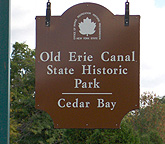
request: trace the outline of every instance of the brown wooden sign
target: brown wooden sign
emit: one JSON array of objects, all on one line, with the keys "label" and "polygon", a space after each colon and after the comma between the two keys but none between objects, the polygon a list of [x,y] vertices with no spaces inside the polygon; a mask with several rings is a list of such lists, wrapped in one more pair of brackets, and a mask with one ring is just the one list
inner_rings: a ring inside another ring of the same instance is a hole
[{"label": "brown wooden sign", "polygon": [[119,128],[122,118],[130,111],[139,108],[139,76],[140,54],[140,16],[130,16],[130,22],[129,26],[124,26],[124,15],[114,15],[104,7],[91,3],[83,3],[72,7],[65,12],[62,16],[52,16],[50,27],[45,27],[45,17],[40,16],[36,17],[36,23],[37,35],[36,39],[37,43],[36,48],[36,108],[47,112],[51,117],[53,119],[55,128]]}]

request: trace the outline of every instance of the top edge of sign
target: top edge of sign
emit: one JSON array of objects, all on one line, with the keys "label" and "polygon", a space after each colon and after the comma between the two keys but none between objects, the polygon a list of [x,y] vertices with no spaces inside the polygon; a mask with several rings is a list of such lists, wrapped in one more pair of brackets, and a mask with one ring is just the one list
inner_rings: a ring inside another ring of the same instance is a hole
[{"label": "top edge of sign", "polygon": [[72,6],[65,11],[65,12],[60,16],[65,15],[66,12],[75,7],[78,7],[83,5],[85,7],[89,7],[89,8],[94,6],[98,7],[102,7],[102,8],[107,10],[108,11],[113,15],[114,15],[110,10],[100,4],[89,2],[83,2],[85,3],[80,3]]}]

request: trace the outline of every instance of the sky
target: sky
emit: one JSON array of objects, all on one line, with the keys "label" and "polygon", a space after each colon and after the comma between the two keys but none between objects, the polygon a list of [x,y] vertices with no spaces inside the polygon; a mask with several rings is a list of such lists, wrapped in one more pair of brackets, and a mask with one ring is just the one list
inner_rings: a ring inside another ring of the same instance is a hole
[{"label": "sky", "polygon": [[[140,69],[140,93],[147,92],[152,92],[156,93],[156,95],[161,97],[165,95],[165,0],[129,0],[130,4],[130,15],[141,15],[140,26]],[[46,16],[46,4],[48,0],[11,0],[11,37],[10,44],[11,48],[16,41],[20,43],[25,42],[30,48],[35,49],[35,29],[36,31],[35,22],[35,16]],[[89,1],[81,0],[50,0],[51,4],[51,10],[52,16],[60,16],[68,9],[72,6],[80,3],[87,2],[91,2],[99,4],[105,7],[111,11],[115,15],[124,15],[125,11],[125,4],[126,0],[87,0]]]}]

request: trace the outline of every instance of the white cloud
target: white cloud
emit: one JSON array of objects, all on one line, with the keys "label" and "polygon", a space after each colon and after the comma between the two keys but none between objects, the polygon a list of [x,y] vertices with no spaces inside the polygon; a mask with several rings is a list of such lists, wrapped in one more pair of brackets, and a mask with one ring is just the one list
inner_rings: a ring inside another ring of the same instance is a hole
[{"label": "white cloud", "polygon": [[154,0],[145,0],[146,4],[142,7],[140,12],[141,16],[141,82],[142,90],[145,91],[151,91],[151,90],[157,93],[162,96],[165,95],[165,90],[161,87],[165,86],[165,80],[163,76],[165,76],[165,69],[164,65],[165,61],[164,57],[165,49],[165,39],[164,41],[165,33],[165,27],[164,29],[165,21],[164,16],[163,16],[165,12],[165,8],[157,8],[154,4]]},{"label": "white cloud", "polygon": [[[164,19],[165,11],[165,7],[157,7],[155,4],[155,0],[129,0],[130,4],[130,15],[141,15],[141,32],[140,30],[141,36],[141,92],[148,91],[153,91],[157,93],[157,94],[161,96],[165,95],[165,61],[164,57],[165,51],[165,17]],[[46,11],[46,6],[47,0],[15,0],[11,1],[12,7],[11,5],[12,10],[11,12],[12,16],[11,23],[12,33],[11,42],[14,43],[15,41],[22,42],[26,41],[26,42],[31,48],[35,48],[35,15],[45,15]],[[82,0],[69,0],[51,1],[52,15],[60,15],[69,8],[74,5],[79,3],[86,2],[91,2],[100,4],[104,6],[109,9],[112,13],[117,14],[123,15],[125,8],[125,1],[121,0],[90,0],[86,1]]]}]

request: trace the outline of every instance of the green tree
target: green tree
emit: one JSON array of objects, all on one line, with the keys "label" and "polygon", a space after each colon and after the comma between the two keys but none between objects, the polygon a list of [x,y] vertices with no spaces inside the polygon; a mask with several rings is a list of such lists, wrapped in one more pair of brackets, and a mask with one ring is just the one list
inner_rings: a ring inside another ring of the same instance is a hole
[{"label": "green tree", "polygon": [[85,144],[85,142],[88,138],[93,132],[93,130],[89,129],[67,129],[64,134],[64,144]]},{"label": "green tree", "polygon": [[134,131],[132,127],[131,127],[129,123],[127,123],[124,119],[121,124],[121,128],[119,129],[101,129],[97,130],[97,128],[92,135],[91,135],[87,141],[87,144],[93,144],[97,143],[98,144],[117,144],[121,143],[126,144],[140,144],[140,141],[138,133]]},{"label": "green tree", "polygon": [[163,140],[165,143],[164,130],[165,132],[164,124],[165,108],[165,104],[163,104],[163,99],[158,98],[155,93],[144,93],[141,95],[140,104],[141,106],[140,111],[135,111],[130,114],[131,123],[134,128],[134,130],[138,131],[141,138],[141,143],[148,144],[148,143],[159,144],[163,144]]},{"label": "green tree", "polygon": [[34,106],[35,106],[35,51],[30,49],[25,43],[20,43],[16,42],[13,46],[13,51],[11,57],[11,119],[11,134],[10,139],[11,143],[16,144],[46,144],[61,143],[62,141],[63,130],[57,130],[53,128],[53,123],[49,115],[42,111],[36,110]]},{"label": "green tree", "polygon": [[121,124],[121,129],[68,129],[64,134],[65,138],[64,143],[73,144],[116,144],[120,143],[127,144],[140,144],[140,141],[138,133],[134,131],[130,124],[123,120]]},{"label": "green tree", "polygon": [[[34,93],[34,55],[35,55],[34,51],[30,50],[27,45],[23,44],[25,43],[19,44],[20,43],[15,43],[13,46],[13,51],[11,57],[11,75],[10,73],[11,79],[11,133],[11,143],[13,138],[14,139],[16,140],[21,134],[19,129],[18,129],[25,120],[29,113],[32,110],[33,106],[31,105],[35,103],[30,103],[34,98],[33,99]],[[23,108],[26,106],[28,108]],[[14,132],[15,130],[16,134],[14,134]],[[17,130],[16,128],[17,125]],[[19,134],[18,132],[19,130]]]}]

